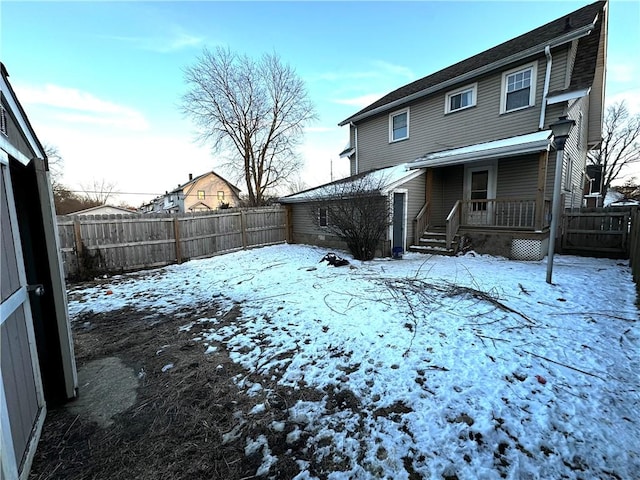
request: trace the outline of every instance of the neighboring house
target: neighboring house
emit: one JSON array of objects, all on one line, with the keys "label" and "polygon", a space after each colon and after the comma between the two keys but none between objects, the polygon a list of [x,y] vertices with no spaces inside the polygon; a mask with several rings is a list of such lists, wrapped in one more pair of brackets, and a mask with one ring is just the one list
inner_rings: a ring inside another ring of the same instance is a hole
[{"label": "neighboring house", "polygon": [[240,200],[240,189],[212,171],[193,178],[193,174],[189,174],[189,181],[164,195],[156,198],[147,204],[143,205],[139,210],[143,213],[189,213],[215,210],[219,208],[230,208],[239,206]]},{"label": "neighboring house", "polygon": [[49,171],[45,153],[11,85],[4,65],[0,64],[1,107],[0,112],[0,211],[2,251],[0,290],[0,421],[0,477],[4,479],[27,478],[40,435],[48,403],[57,403],[75,397],[77,393],[77,377],[57,231]]},{"label": "neighboring house", "polygon": [[[341,155],[349,159],[352,175],[406,164],[406,180],[385,191],[393,211],[387,247],[432,251],[453,251],[463,234],[475,250],[517,258],[541,259],[547,250],[556,153],[549,125],[565,115],[577,122],[566,143],[562,176],[562,194],[565,207],[580,207],[583,199],[583,179],[587,150],[597,147],[601,140],[607,42],[607,2],[596,2],[497,46],[395,90],[341,122],[339,126],[350,126],[350,142]],[[321,244],[327,240],[327,233],[307,213],[314,199],[313,190],[280,199],[291,211],[294,241]]]},{"label": "neighboring house", "polygon": [[93,207],[68,214],[68,216],[76,216],[99,215],[126,215],[137,214],[137,211],[115,206],[105,205],[101,205],[99,206]]}]

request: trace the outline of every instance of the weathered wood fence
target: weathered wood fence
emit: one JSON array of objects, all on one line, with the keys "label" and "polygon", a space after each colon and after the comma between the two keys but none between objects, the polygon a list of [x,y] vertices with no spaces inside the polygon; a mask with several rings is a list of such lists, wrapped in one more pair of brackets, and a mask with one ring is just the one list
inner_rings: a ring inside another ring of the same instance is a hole
[{"label": "weathered wood fence", "polygon": [[562,251],[569,253],[581,253],[589,255],[597,255],[621,257],[627,257],[629,252],[630,231],[632,208],[624,209],[588,209],[577,212],[565,212],[563,217],[562,234]]},{"label": "weathered wood fence", "polygon": [[167,265],[247,248],[270,245],[285,242],[288,230],[286,210],[280,207],[264,207],[249,209],[235,209],[212,213],[167,215],[140,214],[126,215],[58,216],[58,226],[65,277],[69,279],[85,278],[104,273],[117,273]]}]

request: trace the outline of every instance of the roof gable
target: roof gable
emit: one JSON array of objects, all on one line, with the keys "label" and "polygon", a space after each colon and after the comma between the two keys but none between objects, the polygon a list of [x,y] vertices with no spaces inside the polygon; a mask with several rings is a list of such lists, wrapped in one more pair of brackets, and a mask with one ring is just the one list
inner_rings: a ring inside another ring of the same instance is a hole
[{"label": "roof gable", "polygon": [[[590,31],[605,5],[607,1],[598,1],[557,19],[533,30],[430,75],[403,86],[395,90],[338,124],[342,126],[397,106],[440,89],[448,87],[455,83],[469,80],[466,76],[471,77],[502,66],[508,62],[517,60],[518,55],[533,55],[542,51],[546,45],[557,46],[582,37]],[[593,41],[597,50],[600,35],[587,35],[593,38],[586,40],[579,47],[587,47],[584,52],[579,52],[574,70],[586,74],[576,76],[576,83],[582,85],[593,80],[593,73],[587,73],[592,68],[595,73],[595,57],[587,51],[593,48]]]}]

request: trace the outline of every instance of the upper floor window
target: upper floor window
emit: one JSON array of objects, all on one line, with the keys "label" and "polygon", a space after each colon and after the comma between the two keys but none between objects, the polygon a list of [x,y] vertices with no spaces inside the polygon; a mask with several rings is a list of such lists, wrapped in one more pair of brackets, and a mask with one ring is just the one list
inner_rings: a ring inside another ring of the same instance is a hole
[{"label": "upper floor window", "polygon": [[8,135],[7,126],[7,122],[6,111],[4,107],[0,105],[0,132],[6,136]]},{"label": "upper floor window", "polygon": [[205,191],[203,190],[198,190],[197,192],[197,196],[198,200],[204,200],[205,198]]},{"label": "upper floor window", "polygon": [[469,85],[457,90],[450,92],[446,95],[445,110],[445,114],[475,106],[476,105],[477,91],[477,83],[472,85]]},{"label": "upper floor window", "polygon": [[225,195],[224,191],[217,191],[217,198],[219,202],[223,202],[225,199]]},{"label": "upper floor window", "polygon": [[389,116],[389,142],[399,141],[405,139],[409,137],[409,108],[394,113]]},{"label": "upper floor window", "polygon": [[531,64],[504,73],[502,79],[501,113],[505,113],[535,105],[535,97],[536,64]]}]

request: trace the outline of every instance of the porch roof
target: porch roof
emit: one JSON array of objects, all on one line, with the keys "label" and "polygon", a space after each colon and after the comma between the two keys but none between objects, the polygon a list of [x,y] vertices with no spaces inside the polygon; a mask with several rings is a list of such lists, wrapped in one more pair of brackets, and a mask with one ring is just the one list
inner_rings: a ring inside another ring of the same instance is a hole
[{"label": "porch roof", "polygon": [[409,163],[410,169],[448,166],[501,157],[514,156],[537,152],[549,149],[552,141],[552,130],[545,130],[529,134],[511,137],[499,140],[488,142],[437,152],[429,153]]},{"label": "porch roof", "polygon": [[282,203],[300,203],[324,200],[339,197],[347,197],[364,193],[387,195],[396,188],[425,172],[414,168],[409,169],[409,163],[394,166],[366,172],[345,178],[278,199]]}]

